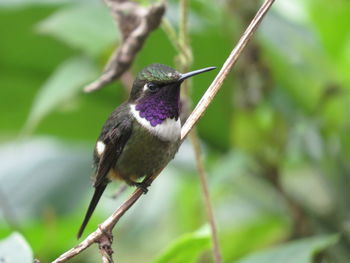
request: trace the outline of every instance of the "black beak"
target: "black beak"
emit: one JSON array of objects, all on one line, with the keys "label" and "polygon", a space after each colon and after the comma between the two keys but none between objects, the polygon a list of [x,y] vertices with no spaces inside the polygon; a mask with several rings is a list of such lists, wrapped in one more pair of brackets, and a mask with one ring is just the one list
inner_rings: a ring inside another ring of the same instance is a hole
[{"label": "black beak", "polygon": [[179,77],[178,82],[181,82],[188,78],[193,76],[199,74],[209,71],[210,71],[216,68],[217,67],[209,67],[205,68],[193,71],[187,73],[181,74],[180,79]]}]

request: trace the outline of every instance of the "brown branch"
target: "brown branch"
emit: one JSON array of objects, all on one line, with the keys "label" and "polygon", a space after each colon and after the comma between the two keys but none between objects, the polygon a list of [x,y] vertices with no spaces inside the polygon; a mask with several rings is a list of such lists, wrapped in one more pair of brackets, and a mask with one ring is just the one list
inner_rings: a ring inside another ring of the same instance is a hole
[{"label": "brown branch", "polygon": [[[212,101],[221,87],[224,80],[225,79],[255,31],[262,19],[275,0],[266,0],[263,4],[237,44],[224,64],[221,70],[208,89],[182,128],[181,135],[182,140],[186,137],[191,130],[201,117],[206,109]],[[64,253],[60,257],[53,261],[53,263],[62,263],[72,258],[86,249],[94,243],[99,241],[105,234],[111,231],[119,220],[133,205],[141,196],[143,193],[141,189],[136,189],[124,203],[108,218],[101,224],[97,230],[92,233],[84,240],[80,244]],[[147,178],[143,182],[150,185],[159,174],[159,173],[153,177]]]},{"label": "brown branch", "polygon": [[182,128],[181,133],[181,138],[185,138],[188,134],[192,128],[198,121],[202,116],[214,97],[220,89],[225,79],[230,72],[233,66],[237,61],[240,55],[247,44],[256,30],[258,26],[269,9],[275,0],[265,0],[265,1],[258,11],[248,27],[233,50],[216,77],[201,99],[192,113],[189,117],[186,122]]},{"label": "brown branch", "polygon": [[[125,213],[140,197],[143,193],[141,189],[137,188],[133,193],[114,213],[97,228],[97,230],[92,233],[84,240],[80,244],[64,253],[58,258],[51,263],[60,263],[65,262],[70,259],[79,254],[90,246],[95,243],[99,243],[101,239],[107,234],[105,233],[111,233],[110,229],[113,229],[115,225],[119,220]],[[149,178],[146,183],[151,183],[155,178]]]},{"label": "brown branch", "polygon": [[102,256],[102,263],[114,263],[113,258],[109,255],[104,252],[101,252]]},{"label": "brown branch", "polygon": [[105,263],[114,263],[112,256],[114,252],[113,253],[112,247],[113,237],[111,233],[112,232],[107,233],[102,230],[105,234],[100,238],[99,239],[99,248],[102,258],[102,262]]},{"label": "brown branch", "polygon": [[114,20],[118,23],[122,37],[122,41],[120,47],[115,50],[108,62],[101,76],[95,81],[84,88],[84,92],[91,92],[100,89],[105,85],[120,77],[125,72],[129,69],[137,54],[142,47],[148,36],[148,35],[160,25],[162,18],[165,12],[165,6],[164,2],[154,4],[148,7],[142,7],[139,3],[127,0],[105,0],[106,5],[109,7],[112,13]]}]

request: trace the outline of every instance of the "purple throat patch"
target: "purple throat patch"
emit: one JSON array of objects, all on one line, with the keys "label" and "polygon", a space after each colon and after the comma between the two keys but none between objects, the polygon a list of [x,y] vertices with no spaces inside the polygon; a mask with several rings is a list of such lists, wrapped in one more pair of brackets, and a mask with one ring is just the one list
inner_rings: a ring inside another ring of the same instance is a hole
[{"label": "purple throat patch", "polygon": [[165,94],[160,92],[152,96],[149,96],[144,98],[138,102],[135,108],[139,112],[139,116],[145,119],[154,127],[160,124],[168,118],[177,120],[179,116],[179,94]]}]

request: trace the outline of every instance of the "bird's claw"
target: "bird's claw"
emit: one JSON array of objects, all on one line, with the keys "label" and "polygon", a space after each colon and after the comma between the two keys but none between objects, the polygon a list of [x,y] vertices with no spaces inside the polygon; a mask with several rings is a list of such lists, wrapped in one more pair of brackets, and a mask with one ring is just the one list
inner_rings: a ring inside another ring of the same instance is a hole
[{"label": "bird's claw", "polygon": [[142,190],[143,194],[146,194],[148,192],[148,188],[150,185],[144,182],[135,182],[133,185]]}]

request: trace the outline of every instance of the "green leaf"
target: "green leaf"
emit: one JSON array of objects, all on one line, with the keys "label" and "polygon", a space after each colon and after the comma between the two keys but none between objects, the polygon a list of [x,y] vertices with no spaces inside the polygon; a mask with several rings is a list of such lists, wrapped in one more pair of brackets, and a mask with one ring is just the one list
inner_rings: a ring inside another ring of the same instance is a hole
[{"label": "green leaf", "polygon": [[39,32],[48,34],[62,41],[72,47],[80,49],[89,55],[94,56],[99,55],[116,42],[118,30],[114,24],[112,18],[107,9],[102,3],[102,1],[92,1],[81,4],[77,4],[65,7],[55,13],[40,23],[38,27]]},{"label": "green leaf", "polygon": [[290,242],[286,244],[267,250],[260,252],[255,253],[235,263],[282,263],[313,263],[313,256],[324,249],[337,243],[339,239],[339,235],[326,235],[324,236],[317,236],[296,241]]},{"label": "green leaf", "polygon": [[[223,255],[224,262],[231,262],[244,256],[263,247],[266,247],[282,240],[287,237],[290,230],[289,224],[281,218],[255,213],[256,220],[253,219],[254,215],[250,217],[245,215],[246,219],[233,218],[232,221],[240,221],[231,225],[228,224],[223,228],[221,223],[220,245]],[[237,208],[233,211],[240,212]],[[243,208],[241,208],[242,214],[244,213]]]},{"label": "green leaf", "polygon": [[[316,4],[312,1],[308,0],[309,1],[302,1],[311,21],[310,26],[314,28],[315,32],[317,33],[322,44],[325,49],[325,53],[328,53],[328,59],[333,63],[331,69],[335,71],[339,80],[346,82],[344,87],[349,87],[350,80],[348,70],[350,64],[349,47],[349,41],[350,29],[347,23],[350,12],[350,1],[338,1],[331,7],[326,3]],[[334,30],[335,27],[338,30]]]},{"label": "green leaf", "polygon": [[17,233],[13,233],[8,237],[4,240],[0,241],[0,262],[13,263],[32,263],[33,261],[33,254],[31,249],[21,234]]},{"label": "green leaf", "polygon": [[76,57],[66,61],[61,65],[57,69],[42,87],[39,91],[36,97],[24,130],[29,131],[36,127],[39,122],[47,115],[56,108],[66,102],[70,101],[81,90],[83,85],[94,79],[97,75],[97,70],[90,60],[83,57]]},{"label": "green leaf", "polygon": [[202,229],[193,233],[188,233],[182,236],[177,239],[166,248],[156,259],[151,262],[155,263],[187,263],[196,262],[201,252],[210,248],[211,243],[211,239],[209,227],[207,226]]},{"label": "green leaf", "polygon": [[[9,142],[0,146],[0,158],[5,165],[1,165],[0,170],[0,181],[1,191],[9,211],[12,215],[13,220],[18,221],[22,224],[32,218],[40,218],[45,211],[50,210],[60,213],[72,211],[86,192],[91,189],[89,177],[91,173],[90,152],[75,143],[65,144],[57,140],[39,137],[35,139]],[[0,209],[0,222],[3,217]]]}]

